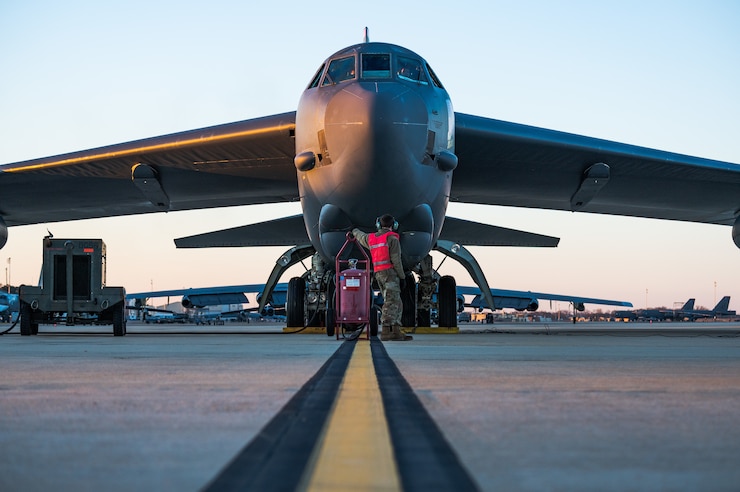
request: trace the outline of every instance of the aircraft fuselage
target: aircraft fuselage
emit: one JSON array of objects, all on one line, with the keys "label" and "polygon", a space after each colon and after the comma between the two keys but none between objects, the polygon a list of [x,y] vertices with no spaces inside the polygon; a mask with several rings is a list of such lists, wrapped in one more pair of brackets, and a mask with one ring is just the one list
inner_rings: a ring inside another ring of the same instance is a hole
[{"label": "aircraft fuselage", "polygon": [[299,190],[307,231],[312,244],[326,261],[332,261],[345,241],[345,233],[353,227],[373,231],[377,217],[387,212],[398,220],[405,265],[417,264],[433,248],[442,228],[450,193],[452,174],[457,162],[454,152],[454,114],[449,96],[425,61],[410,50],[384,43],[362,43],[337,52],[324,62],[300,100],[296,116],[296,162]]}]

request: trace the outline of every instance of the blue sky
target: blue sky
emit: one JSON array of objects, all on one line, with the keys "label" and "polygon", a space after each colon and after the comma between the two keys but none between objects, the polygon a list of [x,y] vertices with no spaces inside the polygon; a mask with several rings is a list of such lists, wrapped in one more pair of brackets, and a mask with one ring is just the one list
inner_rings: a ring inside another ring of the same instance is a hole
[{"label": "blue sky", "polygon": [[[344,2],[249,2],[131,1],[120,2],[5,0],[0,7],[0,164],[294,110],[302,90],[321,62],[336,50],[361,41],[363,26],[369,26],[371,39],[406,46],[427,59],[447,88],[457,111],[740,164],[740,4],[734,1],[506,2],[364,2],[353,7]],[[561,237],[558,249],[472,248],[495,287],[629,300],[637,306],[671,306],[692,296],[708,308],[723,295],[733,295],[732,307],[740,310],[740,252],[731,241],[730,228],[663,221],[469,205],[451,205],[449,215]],[[41,239],[48,228],[58,237],[103,237],[108,247],[108,285],[123,285],[130,291],[263,282],[282,248],[176,251],[172,238],[299,213],[295,203],[50,224],[13,228],[0,258],[3,268],[10,262],[12,284],[37,282],[41,259]],[[441,273],[457,275],[459,284],[471,283],[464,270],[448,260]]]}]

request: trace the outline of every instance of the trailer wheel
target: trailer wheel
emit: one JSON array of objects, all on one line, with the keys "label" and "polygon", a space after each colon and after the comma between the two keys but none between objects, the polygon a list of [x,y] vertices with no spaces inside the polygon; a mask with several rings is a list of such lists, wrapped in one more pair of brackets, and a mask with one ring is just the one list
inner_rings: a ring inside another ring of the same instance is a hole
[{"label": "trailer wheel", "polygon": [[22,336],[27,336],[34,335],[38,333],[38,323],[32,323],[32,312],[30,304],[25,302],[21,302],[20,313],[20,331]]},{"label": "trailer wheel", "polygon": [[443,276],[439,279],[438,290],[438,311],[439,319],[438,326],[443,327],[457,327],[457,307],[456,284],[454,277],[450,276]]},{"label": "trailer wheel", "polygon": [[121,302],[120,305],[118,304],[112,308],[113,334],[115,336],[126,336],[126,326],[125,307],[123,302]]},{"label": "trailer wheel", "polygon": [[297,327],[305,327],[305,315],[304,311],[305,301],[305,279],[301,277],[292,277],[289,282],[286,298],[286,323],[288,328]]}]

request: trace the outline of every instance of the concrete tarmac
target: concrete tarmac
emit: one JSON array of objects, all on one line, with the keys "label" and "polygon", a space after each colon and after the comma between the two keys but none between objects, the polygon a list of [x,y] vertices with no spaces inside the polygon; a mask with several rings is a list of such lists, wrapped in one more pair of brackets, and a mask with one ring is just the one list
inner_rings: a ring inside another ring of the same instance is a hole
[{"label": "concrete tarmac", "polygon": [[[667,329],[634,325],[552,325],[545,327],[494,325],[497,333],[487,333],[491,325],[461,325],[460,335],[416,335],[413,342],[384,344],[388,353],[482,490],[739,490],[740,427],[737,423],[740,398],[740,324],[715,324],[674,324]],[[127,337],[113,338],[106,327],[69,329],[42,326],[38,337],[0,336],[0,490],[46,491],[111,490],[200,490],[247,444],[336,350],[341,342],[321,335],[283,335],[280,327],[254,324],[240,326],[206,327],[130,324]]]}]

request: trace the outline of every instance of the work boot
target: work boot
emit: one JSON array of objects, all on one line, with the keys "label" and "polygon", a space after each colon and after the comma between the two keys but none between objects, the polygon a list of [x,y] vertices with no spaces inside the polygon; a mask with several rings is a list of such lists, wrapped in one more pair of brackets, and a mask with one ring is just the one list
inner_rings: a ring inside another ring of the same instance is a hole
[{"label": "work boot", "polygon": [[383,341],[387,341],[391,340],[392,336],[392,330],[390,325],[383,325],[381,329],[381,340]]},{"label": "work boot", "polygon": [[409,341],[413,339],[413,337],[402,332],[400,326],[394,325],[391,330],[393,330],[389,339],[392,341]]}]

